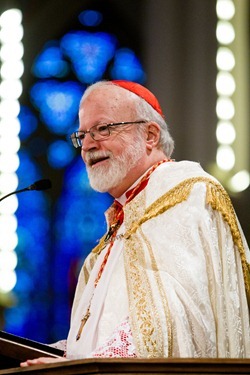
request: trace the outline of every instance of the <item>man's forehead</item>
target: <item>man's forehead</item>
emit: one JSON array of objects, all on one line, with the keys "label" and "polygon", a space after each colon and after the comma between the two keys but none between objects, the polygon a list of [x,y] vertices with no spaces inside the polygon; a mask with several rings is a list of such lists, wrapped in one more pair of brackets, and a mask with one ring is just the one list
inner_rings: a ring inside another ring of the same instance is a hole
[{"label": "man's forehead", "polygon": [[92,91],[89,94],[86,99],[87,100],[88,98],[93,100],[94,99],[98,100],[99,98],[106,103],[107,99],[107,98],[111,98],[124,101],[125,100],[129,100],[131,96],[130,97],[129,92],[116,85],[103,85],[97,87]]},{"label": "man's forehead", "polygon": [[106,86],[101,86],[92,91],[82,103],[80,110],[85,110],[90,108],[94,108],[106,110],[115,110],[121,107],[125,110],[129,110],[134,108],[134,102],[129,94],[124,90],[117,86],[113,85],[104,85]]},{"label": "man's forehead", "polygon": [[82,104],[79,111],[80,127],[82,129],[88,129],[91,127],[101,123],[114,123],[118,122],[134,120],[134,104],[129,102],[116,95],[104,95],[103,91],[99,90],[99,92],[91,92],[90,94]]}]

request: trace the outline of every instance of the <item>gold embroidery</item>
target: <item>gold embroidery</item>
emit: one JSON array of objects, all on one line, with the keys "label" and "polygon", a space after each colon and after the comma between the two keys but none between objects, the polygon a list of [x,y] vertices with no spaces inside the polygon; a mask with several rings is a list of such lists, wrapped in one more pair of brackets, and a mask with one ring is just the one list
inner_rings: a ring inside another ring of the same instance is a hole
[{"label": "gold embroidery", "polygon": [[[168,333],[168,358],[172,357],[173,343],[173,339],[172,324],[171,315],[168,303],[168,301],[159,271],[157,264],[152,247],[150,243],[140,228],[139,230],[142,237],[147,246],[149,253],[151,261],[152,266],[152,270],[155,271],[154,273],[158,286],[159,294],[160,294],[165,314],[164,315],[166,318],[166,325]],[[162,353],[162,356],[164,356],[164,353]]]},{"label": "gold embroidery", "polygon": [[210,204],[213,209],[219,211],[222,215],[223,219],[227,222],[229,226],[231,231],[234,244],[236,245],[240,254],[246,291],[248,302],[249,307],[250,305],[250,265],[247,261],[244,247],[236,216],[232,203],[228,195],[220,184],[216,183],[212,184],[208,184],[207,189],[207,203]]},{"label": "gold embroidery", "polygon": [[85,267],[85,263],[83,266],[83,270],[84,280],[85,286],[87,284],[89,277],[89,273],[86,266]]},{"label": "gold embroidery", "polygon": [[128,229],[123,237],[129,239],[131,235],[136,232],[141,225],[152,218],[157,216],[178,204],[184,201],[188,198],[195,183],[204,182],[206,185],[207,190],[206,199],[206,203],[210,205],[213,209],[219,211],[225,221],[229,226],[231,231],[234,244],[237,246],[241,259],[246,290],[249,306],[250,304],[250,265],[247,261],[245,251],[233,206],[231,202],[230,198],[224,188],[218,182],[206,177],[195,177],[183,181],[158,199],[147,208],[144,215],[138,220],[133,222],[129,229]]},{"label": "gold embroidery", "polygon": [[[98,256],[105,247],[107,245],[104,242],[105,234],[100,240],[96,247],[92,249],[92,250],[88,257],[84,263],[82,268],[84,269],[82,270],[84,275],[85,284],[87,284],[89,277],[90,273],[92,270],[98,257]],[[88,261],[88,266],[87,264]]]},{"label": "gold embroidery", "polygon": [[[124,242],[124,257],[126,276],[128,288],[128,294],[132,334],[135,341],[137,352],[140,357],[145,357],[150,358],[163,356],[163,338],[158,313],[155,305],[151,287],[147,273],[144,271],[147,269],[146,258],[146,252],[139,233]],[[140,193],[132,202],[128,204],[125,210],[125,226],[130,226],[132,221],[142,216],[145,209],[145,192]]]},{"label": "gold embroidery", "polygon": [[99,241],[99,242],[94,248],[93,250],[92,248],[92,253],[94,253],[98,255],[100,254],[103,249],[104,249],[106,245],[105,241],[106,233]]},{"label": "gold embroidery", "polygon": [[136,345],[138,355],[141,357],[151,358],[160,356],[159,353],[163,354],[162,338],[158,314],[155,314],[155,306],[154,306],[152,293],[147,275],[145,271],[145,257],[141,242],[138,236],[135,235],[125,242],[125,253],[124,251],[128,290],[131,325],[132,332]]}]

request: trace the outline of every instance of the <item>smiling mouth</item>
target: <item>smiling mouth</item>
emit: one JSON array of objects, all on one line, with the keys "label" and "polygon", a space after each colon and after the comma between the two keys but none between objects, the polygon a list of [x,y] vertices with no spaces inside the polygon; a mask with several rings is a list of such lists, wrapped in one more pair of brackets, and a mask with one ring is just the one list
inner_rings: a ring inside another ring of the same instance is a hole
[{"label": "smiling mouth", "polygon": [[92,167],[104,161],[109,159],[109,157],[107,156],[103,157],[94,159],[92,159],[89,161],[89,165]]}]

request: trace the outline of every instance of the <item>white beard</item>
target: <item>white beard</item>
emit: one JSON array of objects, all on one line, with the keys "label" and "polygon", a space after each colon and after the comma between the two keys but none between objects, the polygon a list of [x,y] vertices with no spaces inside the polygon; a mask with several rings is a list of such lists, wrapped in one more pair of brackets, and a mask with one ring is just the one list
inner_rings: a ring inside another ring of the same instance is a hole
[{"label": "white beard", "polygon": [[101,192],[106,192],[112,188],[117,187],[127,175],[130,170],[135,167],[138,162],[142,156],[143,152],[143,143],[137,140],[132,143],[128,145],[124,145],[124,151],[120,156],[115,157],[111,151],[101,151],[89,152],[89,155],[87,155],[87,160],[90,158],[98,158],[102,157],[109,156],[109,165],[107,166],[102,165],[92,168],[87,165],[87,172],[91,187],[95,190]]}]

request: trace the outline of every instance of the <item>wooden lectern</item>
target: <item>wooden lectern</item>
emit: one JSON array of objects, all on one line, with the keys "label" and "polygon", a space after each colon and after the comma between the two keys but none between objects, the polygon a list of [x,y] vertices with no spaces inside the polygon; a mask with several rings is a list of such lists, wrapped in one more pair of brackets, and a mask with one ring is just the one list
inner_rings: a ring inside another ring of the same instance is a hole
[{"label": "wooden lectern", "polygon": [[189,375],[193,374],[198,375],[226,375],[224,374],[237,375],[250,374],[250,359],[245,360],[233,359],[147,359],[90,359],[84,360],[67,361],[44,365],[38,365],[30,367],[0,370],[0,375],[27,373],[27,375],[72,375],[76,374],[93,375],[120,375],[124,374],[129,375],[157,375],[162,374],[177,375]]},{"label": "wooden lectern", "polygon": [[250,374],[250,359],[166,359],[168,358],[151,359],[89,359],[69,361],[65,361],[44,365],[39,365],[23,368],[19,367],[19,362],[29,359],[45,356],[62,357],[64,352],[49,346],[0,331],[0,375],[26,373],[30,375],[70,375],[76,374],[95,375],[123,375],[121,374],[134,375],[138,374],[153,375],[164,374],[175,375],[179,374],[214,375],[227,374],[234,375]]},{"label": "wooden lectern", "polygon": [[0,369],[6,369],[8,368],[19,367],[20,362],[24,361],[27,359],[31,359],[43,356],[44,357],[62,357],[64,353],[60,350],[38,342],[30,340],[2,331],[0,331]]}]

